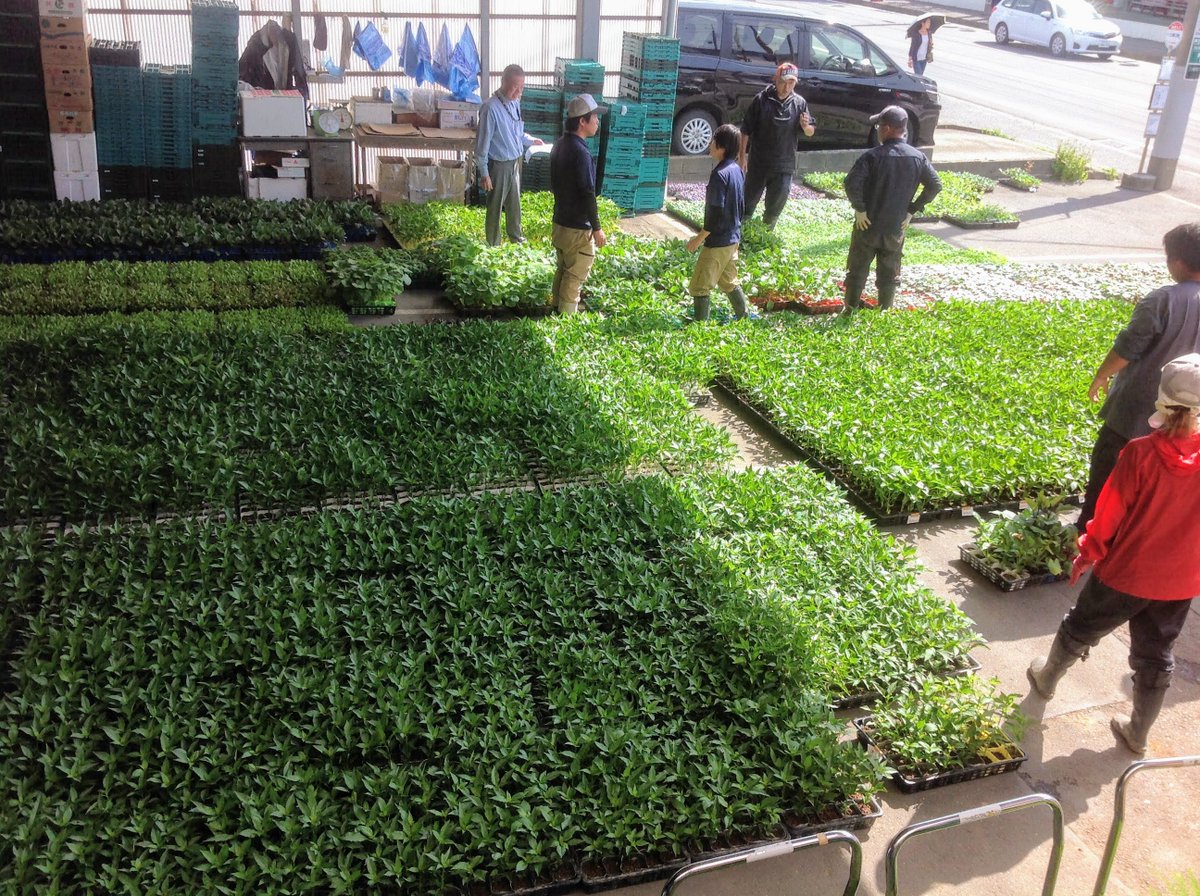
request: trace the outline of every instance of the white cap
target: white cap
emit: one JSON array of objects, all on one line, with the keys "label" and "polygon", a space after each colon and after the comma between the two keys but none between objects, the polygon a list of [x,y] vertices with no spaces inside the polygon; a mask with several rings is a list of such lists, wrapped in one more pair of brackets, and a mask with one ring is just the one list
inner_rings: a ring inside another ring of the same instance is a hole
[{"label": "white cap", "polygon": [[1150,427],[1159,428],[1165,423],[1172,407],[1185,407],[1190,409],[1193,416],[1200,416],[1200,353],[1191,353],[1170,361],[1163,367],[1155,413],[1149,419]]},{"label": "white cap", "polygon": [[584,93],[576,96],[570,100],[567,106],[566,114],[567,118],[583,117],[593,112],[598,112],[602,113],[607,111],[607,107],[598,105],[593,97],[590,94]]}]

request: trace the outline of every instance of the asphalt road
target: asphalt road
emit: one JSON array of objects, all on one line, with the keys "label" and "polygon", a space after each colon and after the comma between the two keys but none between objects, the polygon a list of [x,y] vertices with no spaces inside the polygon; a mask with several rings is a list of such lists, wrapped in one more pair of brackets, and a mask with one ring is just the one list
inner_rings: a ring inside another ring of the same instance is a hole
[{"label": "asphalt road", "polygon": [[[1092,152],[1094,169],[1112,167],[1123,173],[1139,171],[1148,101],[1158,72],[1157,64],[1119,57],[1103,62],[1093,55],[1055,59],[1046,50],[1019,44],[997,45],[988,31],[951,21],[936,33],[935,60],[925,73],[937,81],[943,109],[941,123],[998,130],[1004,134],[1052,151],[1064,140],[1079,141]],[[908,51],[904,32],[912,17],[904,13],[856,3],[774,0],[777,4],[796,8],[809,14],[841,21],[862,31],[902,64]],[[1181,152],[1173,193],[1200,200],[1200,101],[1193,105],[1192,125]]]}]

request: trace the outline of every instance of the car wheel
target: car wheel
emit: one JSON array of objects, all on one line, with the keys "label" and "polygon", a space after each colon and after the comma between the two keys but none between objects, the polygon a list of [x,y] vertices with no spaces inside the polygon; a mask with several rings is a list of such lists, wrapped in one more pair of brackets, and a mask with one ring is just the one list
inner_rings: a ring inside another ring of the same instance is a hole
[{"label": "car wheel", "polygon": [[995,31],[995,39],[998,44],[1007,44],[1009,41],[1009,34],[1007,25],[1002,22],[997,24]]},{"label": "car wheel", "polygon": [[1113,55],[1112,53],[1102,53],[1098,54],[1100,61],[1107,61],[1111,59]]},{"label": "car wheel", "polygon": [[908,118],[906,141],[909,145],[915,146],[919,145],[920,135],[918,122],[914,114],[910,112]]},{"label": "car wheel", "polygon": [[691,156],[703,155],[707,152],[717,125],[715,118],[703,109],[690,109],[683,111],[676,121],[673,133],[674,150],[676,154]]},{"label": "car wheel", "polygon": [[1049,47],[1051,55],[1055,57],[1061,57],[1065,55],[1067,51],[1067,47],[1065,38],[1061,33],[1057,33],[1050,39]]}]

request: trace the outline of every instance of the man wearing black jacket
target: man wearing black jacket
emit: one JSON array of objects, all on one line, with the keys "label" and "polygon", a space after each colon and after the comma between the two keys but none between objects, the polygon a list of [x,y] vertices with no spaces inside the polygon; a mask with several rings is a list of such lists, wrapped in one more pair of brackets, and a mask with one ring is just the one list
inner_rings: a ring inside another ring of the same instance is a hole
[{"label": "man wearing black jacket", "polygon": [[772,84],[752,98],[741,127],[741,143],[738,161],[745,174],[745,218],[750,219],[765,191],[763,222],[769,228],[773,228],[787,201],[796,167],[796,155],[799,133],[811,138],[815,132],[815,126],[806,102],[795,90],[799,70],[791,61],[778,65]]},{"label": "man wearing black jacket", "polygon": [[552,242],[556,250],[557,263],[552,292],[554,304],[561,315],[577,312],[581,288],[594,262],[595,249],[604,246],[606,239],[600,224],[597,206],[594,162],[584,140],[595,135],[600,127],[600,114],[606,111],[588,94],[581,94],[569,101],[564,135],[555,143],[550,155],[550,180],[554,201]]},{"label": "man wearing black jacket", "polygon": [[892,307],[898,281],[905,234],[912,217],[930,203],[941,190],[940,179],[925,155],[905,142],[908,118],[904,108],[892,105],[870,118],[878,131],[880,144],[859,156],[844,180],[847,196],[854,210],[855,224],[851,235],[845,283],[845,314],[862,307],[861,297],[872,261],[876,260],[876,280],[880,310]]}]

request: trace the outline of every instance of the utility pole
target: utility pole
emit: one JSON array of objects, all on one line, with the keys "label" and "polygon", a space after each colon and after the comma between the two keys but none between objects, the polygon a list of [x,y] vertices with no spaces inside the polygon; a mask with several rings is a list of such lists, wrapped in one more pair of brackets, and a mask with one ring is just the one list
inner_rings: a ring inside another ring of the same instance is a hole
[{"label": "utility pole", "polygon": [[1147,173],[1155,178],[1154,189],[1160,191],[1169,190],[1173,183],[1200,74],[1200,37],[1197,33],[1197,23],[1200,12],[1200,0],[1190,0],[1184,20],[1183,38],[1176,52],[1167,95],[1149,163]]}]

